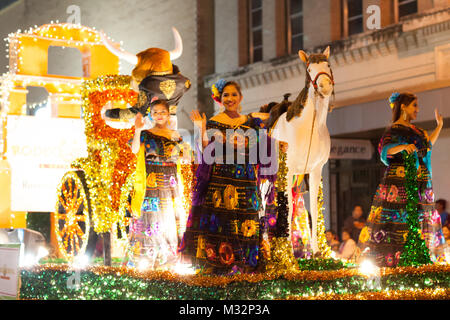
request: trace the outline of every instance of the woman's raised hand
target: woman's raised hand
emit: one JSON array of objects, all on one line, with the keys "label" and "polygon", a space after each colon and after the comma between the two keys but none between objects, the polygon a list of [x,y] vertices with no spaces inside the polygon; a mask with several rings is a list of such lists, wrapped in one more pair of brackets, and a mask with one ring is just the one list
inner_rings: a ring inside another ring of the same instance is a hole
[{"label": "woman's raised hand", "polygon": [[135,118],[135,129],[142,129],[144,125],[144,120],[142,114],[139,112],[138,112]]},{"label": "woman's raised hand", "polygon": [[180,140],[181,137],[178,131],[173,130],[171,134],[171,139],[172,141],[176,141]]},{"label": "woman's raised hand", "polygon": [[190,114],[190,119],[193,121],[194,125],[195,126],[196,126],[200,129],[204,129],[206,126],[206,116],[203,112],[201,116],[198,110],[192,110]]},{"label": "woman's raised hand", "polygon": [[443,125],[443,116],[439,113],[437,107],[435,110],[435,116],[437,124],[438,127],[442,127]]},{"label": "woman's raised hand", "polygon": [[407,144],[409,145],[405,145],[404,150],[409,154],[414,153],[412,152],[416,152],[418,151],[416,146],[413,144]]}]

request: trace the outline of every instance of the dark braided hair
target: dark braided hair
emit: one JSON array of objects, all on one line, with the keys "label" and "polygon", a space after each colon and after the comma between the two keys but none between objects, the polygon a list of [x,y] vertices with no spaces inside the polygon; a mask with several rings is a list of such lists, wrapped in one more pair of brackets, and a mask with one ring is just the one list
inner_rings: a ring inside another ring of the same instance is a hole
[{"label": "dark braided hair", "polygon": [[[401,105],[409,106],[413,101],[417,99],[417,96],[413,94],[408,92],[403,92],[405,93],[401,93],[396,96],[395,100],[391,100],[390,99],[392,111],[392,122],[396,122],[400,117],[402,112],[401,107]],[[392,95],[391,98],[392,99]]]}]

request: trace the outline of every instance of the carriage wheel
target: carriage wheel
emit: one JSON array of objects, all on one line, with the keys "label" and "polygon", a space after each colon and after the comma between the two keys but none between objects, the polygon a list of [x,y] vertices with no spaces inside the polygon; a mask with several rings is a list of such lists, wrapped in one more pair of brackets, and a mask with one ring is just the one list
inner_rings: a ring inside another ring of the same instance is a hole
[{"label": "carriage wheel", "polygon": [[90,232],[93,232],[90,226],[90,208],[88,200],[89,196],[84,177],[84,172],[80,171],[72,171],[66,173],[63,177],[57,191],[57,200],[55,214],[55,231],[58,242],[59,250],[68,261],[72,262],[76,256],[84,254],[88,241]]}]

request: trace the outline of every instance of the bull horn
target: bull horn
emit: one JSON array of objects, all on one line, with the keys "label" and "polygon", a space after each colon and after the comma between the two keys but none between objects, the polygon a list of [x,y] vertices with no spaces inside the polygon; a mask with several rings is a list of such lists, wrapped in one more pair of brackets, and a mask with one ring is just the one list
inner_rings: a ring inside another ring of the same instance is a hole
[{"label": "bull horn", "polygon": [[179,58],[182,54],[183,48],[182,40],[180,35],[176,28],[174,27],[172,27],[172,31],[174,36],[175,42],[175,49],[174,49],[171,51],[169,51],[170,55],[170,60],[174,60]]},{"label": "bull horn", "polygon": [[128,52],[122,49],[119,50],[114,44],[112,41],[107,38],[107,37],[102,30],[99,34],[103,43],[110,52],[117,56],[117,57],[126,61],[133,65],[137,65],[138,59],[136,55]]}]

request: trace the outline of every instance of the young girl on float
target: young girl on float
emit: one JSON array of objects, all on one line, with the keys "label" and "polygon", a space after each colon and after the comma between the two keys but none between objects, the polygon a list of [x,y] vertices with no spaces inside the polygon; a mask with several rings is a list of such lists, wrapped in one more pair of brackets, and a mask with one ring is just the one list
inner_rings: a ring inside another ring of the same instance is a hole
[{"label": "young girl on float", "polygon": [[133,217],[130,230],[128,257],[130,265],[142,268],[169,268],[177,262],[177,248],[180,236],[184,233],[183,225],[185,214],[181,202],[179,186],[179,180],[177,176],[177,161],[179,157],[181,138],[177,131],[169,129],[170,121],[169,105],[163,100],[156,100],[151,104],[149,116],[155,125],[149,130],[143,130],[144,120],[141,113],[137,114],[135,120],[135,132],[131,146],[133,153],[138,154],[138,160],[136,169],[135,188],[132,204]]},{"label": "young girl on float", "polygon": [[360,231],[359,246],[363,253],[361,258],[367,257],[373,260],[377,265],[392,267],[398,264],[405,245],[409,230],[407,221],[408,217],[407,206],[408,202],[405,170],[406,164],[404,154],[414,154],[417,173],[416,172],[418,199],[417,210],[421,236],[429,250],[432,261],[444,261],[445,241],[442,233],[440,217],[435,209],[434,196],[431,175],[431,151],[437,140],[443,125],[443,117],[435,109],[436,128],[430,135],[424,130],[412,124],[411,121],[416,120],[419,110],[417,95],[409,93],[393,93],[389,100],[392,111],[393,118],[391,126],[387,128],[379,144],[379,151],[381,160],[387,167],[383,178],[375,194],[366,226]]}]

